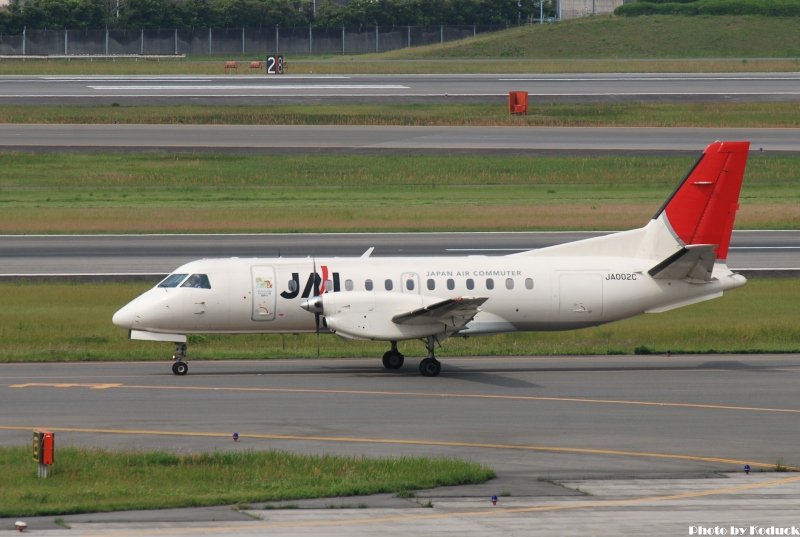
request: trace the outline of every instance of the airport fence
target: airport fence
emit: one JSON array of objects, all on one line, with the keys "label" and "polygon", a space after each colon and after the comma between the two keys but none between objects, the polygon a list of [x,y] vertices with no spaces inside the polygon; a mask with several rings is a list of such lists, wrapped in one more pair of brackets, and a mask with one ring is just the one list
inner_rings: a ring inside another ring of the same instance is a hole
[{"label": "airport fence", "polygon": [[0,56],[61,56],[182,55],[202,56],[259,54],[268,53],[299,55],[360,54],[389,51],[398,49],[446,42],[471,37],[483,33],[507,29],[507,26],[459,25],[439,25],[435,26],[366,27],[354,28],[281,27],[224,29],[218,28],[199,29],[113,30],[24,30],[21,36],[0,36]]}]

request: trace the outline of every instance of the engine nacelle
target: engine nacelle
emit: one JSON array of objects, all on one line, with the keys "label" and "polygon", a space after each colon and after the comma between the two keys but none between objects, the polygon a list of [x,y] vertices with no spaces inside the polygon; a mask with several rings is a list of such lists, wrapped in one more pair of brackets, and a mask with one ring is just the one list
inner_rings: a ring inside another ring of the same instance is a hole
[{"label": "engine nacelle", "polygon": [[424,324],[398,324],[391,319],[397,315],[409,312],[436,302],[438,298],[412,294],[381,292],[333,292],[309,299],[303,306],[306,310],[323,314],[327,325],[330,330],[343,337],[354,339],[381,340],[394,340],[419,338],[445,333],[447,326],[443,323],[435,321]]}]

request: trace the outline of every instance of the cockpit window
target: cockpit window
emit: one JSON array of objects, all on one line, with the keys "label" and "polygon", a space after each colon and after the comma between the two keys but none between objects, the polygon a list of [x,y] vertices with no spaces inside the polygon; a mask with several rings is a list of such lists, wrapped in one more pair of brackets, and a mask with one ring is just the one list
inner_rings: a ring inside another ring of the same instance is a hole
[{"label": "cockpit window", "polygon": [[158,287],[167,288],[172,288],[176,287],[186,278],[187,274],[179,274],[175,273],[177,274],[172,274],[165,278],[162,282],[158,284]]},{"label": "cockpit window", "polygon": [[195,288],[206,289],[211,289],[211,287],[208,276],[205,274],[193,274],[180,286],[183,287]]}]

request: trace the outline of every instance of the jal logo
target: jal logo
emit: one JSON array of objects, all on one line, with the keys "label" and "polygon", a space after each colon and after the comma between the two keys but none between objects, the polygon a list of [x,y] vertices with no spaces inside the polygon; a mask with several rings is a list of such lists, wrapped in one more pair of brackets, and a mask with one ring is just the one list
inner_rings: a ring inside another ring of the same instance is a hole
[{"label": "jal logo", "polygon": [[[340,291],[340,276],[338,272],[332,272],[329,279],[329,268],[325,265],[320,266],[321,274],[317,273],[309,273],[304,287],[302,293],[300,293],[300,273],[292,272],[292,278],[289,282],[288,286],[288,290],[281,292],[280,296],[286,299],[293,299],[299,296],[302,298],[308,298],[312,296],[318,296],[329,291],[336,292]],[[327,282],[332,282],[333,290],[326,289]]]}]

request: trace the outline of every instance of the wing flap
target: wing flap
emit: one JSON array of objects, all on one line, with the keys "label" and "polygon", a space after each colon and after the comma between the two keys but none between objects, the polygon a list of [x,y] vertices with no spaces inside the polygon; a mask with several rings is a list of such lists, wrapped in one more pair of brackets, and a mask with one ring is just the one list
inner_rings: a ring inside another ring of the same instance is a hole
[{"label": "wing flap", "polygon": [[715,251],[716,245],[710,244],[697,244],[686,246],[652,268],[648,272],[654,279],[665,279],[680,280],[687,279],[693,281],[711,281],[711,276],[716,258]]},{"label": "wing flap", "polygon": [[458,327],[466,325],[478,312],[481,305],[488,300],[488,297],[456,297],[437,302],[411,311],[394,315],[391,320],[397,324],[428,325],[434,323],[442,323]]}]

